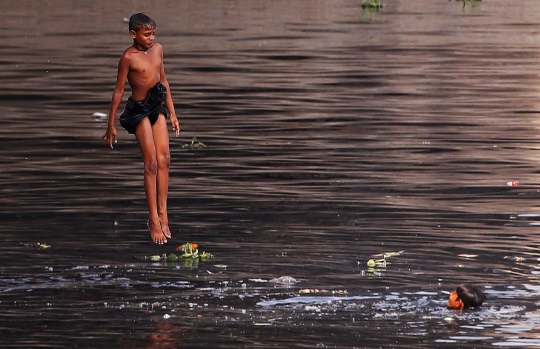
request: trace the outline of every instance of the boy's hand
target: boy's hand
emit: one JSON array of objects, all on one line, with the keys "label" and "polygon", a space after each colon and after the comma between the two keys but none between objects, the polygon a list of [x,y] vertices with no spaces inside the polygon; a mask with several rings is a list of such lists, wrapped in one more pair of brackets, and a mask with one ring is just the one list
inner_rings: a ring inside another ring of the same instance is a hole
[{"label": "boy's hand", "polygon": [[113,142],[116,143],[117,143],[117,132],[115,127],[113,125],[112,127],[108,127],[106,132],[103,137],[103,140],[108,144],[111,149],[113,149]]},{"label": "boy's hand", "polygon": [[170,115],[170,119],[172,126],[173,131],[175,131],[175,136],[178,137],[180,132],[180,126],[177,117],[174,115]]}]

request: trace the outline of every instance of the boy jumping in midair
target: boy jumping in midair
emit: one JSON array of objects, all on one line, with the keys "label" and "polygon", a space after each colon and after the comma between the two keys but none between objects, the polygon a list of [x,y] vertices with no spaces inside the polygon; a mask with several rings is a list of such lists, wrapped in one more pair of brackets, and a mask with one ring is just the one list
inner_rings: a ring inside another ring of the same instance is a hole
[{"label": "boy jumping in midair", "polygon": [[171,238],[167,212],[167,202],[170,158],[169,141],[166,118],[168,112],[175,135],[179,136],[180,126],[176,116],[168,82],[164,70],[162,45],[154,42],[156,23],[149,17],[141,12],[131,16],[129,23],[129,32],[133,40],[133,45],[125,50],[119,62],[116,86],[112,98],[109,115],[108,128],[102,139],[112,148],[117,141],[117,133],[114,122],[118,107],[123,97],[126,78],[131,87],[132,95],[127,102],[125,108],[120,117],[120,123],[128,132],[135,135],[141,150],[144,164],[144,185],[149,211],[148,228],[154,243],[162,244],[167,242],[167,238]]}]

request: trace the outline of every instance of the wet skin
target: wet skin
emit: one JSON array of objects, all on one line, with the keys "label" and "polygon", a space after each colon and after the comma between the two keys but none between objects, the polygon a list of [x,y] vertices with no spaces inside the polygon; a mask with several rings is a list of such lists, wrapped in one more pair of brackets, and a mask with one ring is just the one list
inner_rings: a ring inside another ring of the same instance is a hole
[{"label": "wet skin", "polygon": [[460,310],[464,309],[464,304],[462,300],[458,298],[457,292],[455,291],[454,291],[450,294],[449,299],[447,306],[450,309],[456,309]]}]

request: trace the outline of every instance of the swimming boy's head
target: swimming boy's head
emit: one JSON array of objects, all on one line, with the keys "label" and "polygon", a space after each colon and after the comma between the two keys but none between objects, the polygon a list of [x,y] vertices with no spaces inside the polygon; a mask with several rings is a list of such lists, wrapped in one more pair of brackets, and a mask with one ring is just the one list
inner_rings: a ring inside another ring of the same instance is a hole
[{"label": "swimming boy's head", "polygon": [[478,288],[474,286],[466,284],[462,284],[457,287],[455,291],[450,294],[448,304],[448,308],[453,309],[464,309],[473,308],[481,306],[486,299],[485,294]]},{"label": "swimming boy's head", "polygon": [[150,18],[150,17],[143,13],[136,13],[131,16],[129,22],[129,29],[130,33],[132,31],[136,33],[142,28],[147,29],[155,29],[156,25],[155,21]]}]

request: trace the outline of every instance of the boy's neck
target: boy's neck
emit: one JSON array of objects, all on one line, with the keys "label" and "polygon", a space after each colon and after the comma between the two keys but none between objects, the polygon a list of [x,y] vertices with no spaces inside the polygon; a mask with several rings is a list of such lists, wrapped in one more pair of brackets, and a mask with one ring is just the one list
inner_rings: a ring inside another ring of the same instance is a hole
[{"label": "boy's neck", "polygon": [[143,47],[134,42],[132,46],[137,50],[140,51],[144,52],[144,54],[148,54],[147,53],[148,50],[143,48]]}]

